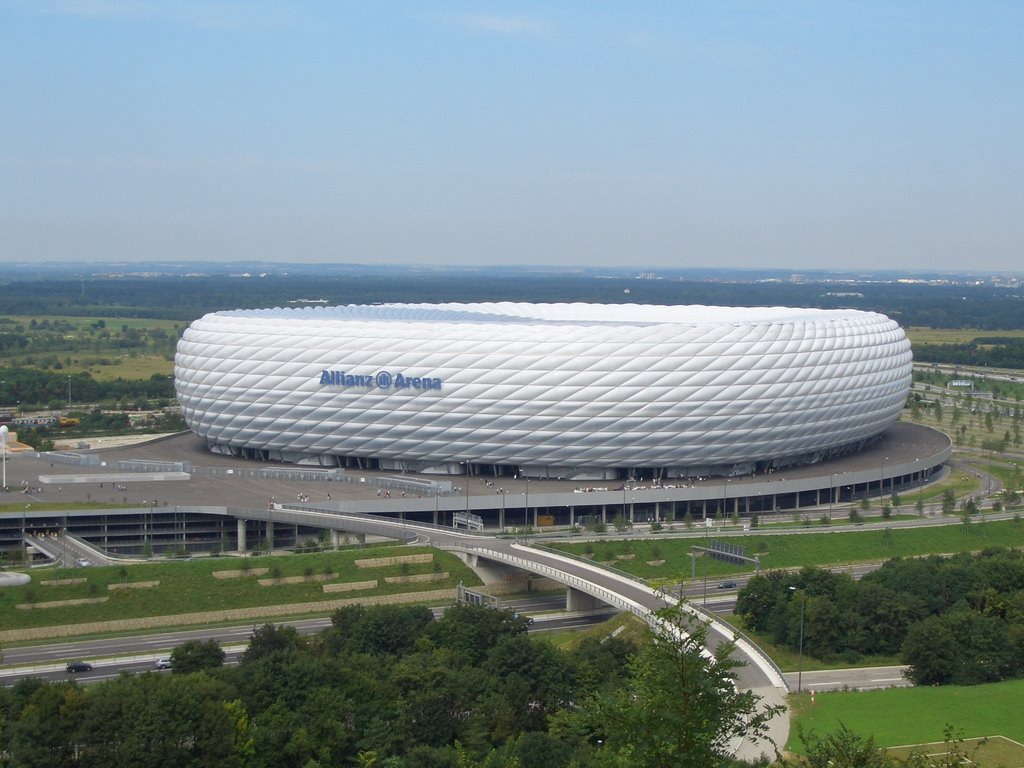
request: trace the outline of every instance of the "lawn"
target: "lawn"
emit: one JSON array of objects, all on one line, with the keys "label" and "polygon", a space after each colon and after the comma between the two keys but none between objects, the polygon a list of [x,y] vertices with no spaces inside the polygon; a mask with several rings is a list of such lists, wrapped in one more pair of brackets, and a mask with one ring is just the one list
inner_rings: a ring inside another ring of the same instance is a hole
[{"label": "lawn", "polygon": [[940,344],[957,344],[968,343],[977,338],[1006,337],[1020,338],[1024,336],[1024,330],[1017,329],[1013,330],[997,330],[957,329],[939,329],[923,327],[909,327],[904,330],[913,345]]},{"label": "lawn", "polygon": [[[4,629],[47,626],[320,601],[341,598],[454,588],[460,580],[469,585],[480,583],[474,572],[453,555],[433,549],[392,546],[353,549],[288,556],[202,558],[189,561],[166,561],[119,566],[33,570],[31,585],[0,590],[0,610]],[[431,562],[364,568],[357,567],[354,561],[371,558],[403,556],[429,553]],[[107,602],[27,610],[15,608],[19,604],[85,599],[108,596]],[[377,581],[377,587],[351,592],[323,593],[323,584]],[[272,568],[272,573],[223,579],[214,578],[213,572],[239,569],[246,564],[252,568]],[[262,586],[257,581],[274,575],[309,577],[299,583]],[[108,590],[108,585],[119,585],[122,581],[131,583],[160,581],[157,588]],[[448,572],[447,579],[401,583],[401,578],[433,573]],[[42,580],[84,579],[82,583],[44,586]],[[385,577],[399,577],[399,583],[385,583]],[[329,573],[331,577],[326,582],[313,578]]]},{"label": "lawn", "polygon": [[1024,720],[1021,716],[1020,704],[1024,697],[1024,679],[968,687],[954,686],[895,688],[874,691],[817,693],[813,707],[808,694],[791,695],[790,699],[794,714],[788,749],[797,752],[803,751],[797,735],[797,726],[823,734],[835,732],[841,724],[860,736],[872,736],[879,746],[889,747],[942,741],[944,726],[951,725],[955,733],[966,738],[1002,735],[1019,742],[1024,741]]},{"label": "lawn", "polygon": [[[847,526],[826,532],[761,535],[729,535],[720,537],[730,543],[744,546],[748,557],[758,556],[763,570],[800,567],[806,565],[824,566],[884,560],[892,558],[979,550],[992,546],[1024,547],[1024,526],[1012,521],[982,521],[977,516],[965,531],[962,525],[900,529],[868,530]],[[595,541],[587,543],[559,543],[551,545],[555,549],[581,555],[592,548],[592,560],[646,579],[690,580],[691,571],[690,550],[692,546],[706,546],[706,541],[720,538],[712,532],[709,537],[673,538],[658,538],[656,533],[640,539]],[[697,579],[752,571],[750,567],[729,564],[707,558],[698,558]]]}]

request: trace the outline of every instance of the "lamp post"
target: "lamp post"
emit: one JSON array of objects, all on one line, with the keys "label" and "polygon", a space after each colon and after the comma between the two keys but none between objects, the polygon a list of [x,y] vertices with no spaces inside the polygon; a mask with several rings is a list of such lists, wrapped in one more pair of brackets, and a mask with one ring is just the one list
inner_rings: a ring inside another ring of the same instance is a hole
[{"label": "lamp post", "polygon": [[799,591],[801,598],[800,623],[799,638],[798,686],[798,693],[802,692],[802,675],[803,657],[804,635],[804,624],[806,596],[803,590],[798,590],[795,586],[790,586],[789,590],[795,593]]},{"label": "lamp post", "polygon": [[831,523],[832,517],[833,503],[835,492],[835,473],[832,473],[830,477],[829,499],[829,503],[828,518]]},{"label": "lamp post", "polygon": [[153,552],[153,542],[154,538],[153,534],[154,516],[154,511],[156,499],[149,501],[150,508],[149,517],[149,524],[147,529],[149,542],[149,556],[152,556]]},{"label": "lamp post", "polygon": [[526,477],[525,505],[524,516],[524,529],[529,529],[529,486],[530,482],[529,477]]},{"label": "lamp post", "polygon": [[709,556],[709,521],[705,514],[704,518],[705,536],[705,546],[703,556],[705,564],[704,568],[703,589],[703,606],[706,610],[707,598],[708,568],[709,566],[707,560]]},{"label": "lamp post", "polygon": [[2,487],[3,492],[7,490],[6,469],[6,461],[7,451],[6,446],[9,429],[8,429],[7,425],[0,425],[0,442],[2,442],[3,459],[2,460],[3,468]]}]

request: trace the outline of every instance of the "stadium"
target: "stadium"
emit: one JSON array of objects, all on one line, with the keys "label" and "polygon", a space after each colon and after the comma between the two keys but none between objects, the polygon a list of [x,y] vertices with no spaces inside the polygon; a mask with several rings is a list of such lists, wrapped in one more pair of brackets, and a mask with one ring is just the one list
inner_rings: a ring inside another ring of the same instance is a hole
[{"label": "stadium", "polygon": [[409,304],[219,311],[193,322],[178,343],[174,384],[187,423],[213,453],[287,463],[440,474],[602,480],[737,477],[822,462],[867,448],[897,420],[911,386],[912,358],[909,341],[897,323],[884,315],[852,310],[625,305],[500,303]]}]

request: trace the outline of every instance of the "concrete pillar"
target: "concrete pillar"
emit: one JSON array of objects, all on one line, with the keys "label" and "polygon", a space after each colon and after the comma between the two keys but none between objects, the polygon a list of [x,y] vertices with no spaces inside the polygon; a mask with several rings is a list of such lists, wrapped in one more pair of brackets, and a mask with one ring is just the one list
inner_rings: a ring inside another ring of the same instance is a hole
[{"label": "concrete pillar", "polygon": [[274,548],[274,524],[272,520],[268,520],[266,526],[266,538],[268,551],[272,551]]},{"label": "concrete pillar", "polygon": [[332,548],[336,549],[341,546],[342,540],[341,532],[332,528],[330,531],[330,543]]},{"label": "concrete pillar", "polygon": [[602,607],[606,604],[597,598],[585,593],[572,588],[567,589],[566,604],[566,610],[571,612],[576,611],[584,611],[597,609]]},{"label": "concrete pillar", "polygon": [[365,545],[366,541],[366,533],[360,533],[356,535],[356,539],[360,545]]},{"label": "concrete pillar", "polygon": [[246,532],[246,525],[247,521],[243,519],[239,519],[237,522],[238,551],[243,553],[247,551]]}]

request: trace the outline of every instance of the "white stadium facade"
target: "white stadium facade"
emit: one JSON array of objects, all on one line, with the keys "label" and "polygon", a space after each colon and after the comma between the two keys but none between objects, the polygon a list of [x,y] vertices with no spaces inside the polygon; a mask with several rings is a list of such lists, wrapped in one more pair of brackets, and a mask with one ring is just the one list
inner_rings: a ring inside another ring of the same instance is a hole
[{"label": "white stadium facade", "polygon": [[211,313],[192,323],[179,342],[175,362],[175,387],[187,424],[216,453],[297,464],[432,473],[589,480],[753,475],[830,460],[868,447],[897,420],[911,387],[912,357],[909,340],[896,322],[881,314],[851,310],[578,304],[450,303],[241,310]]}]

